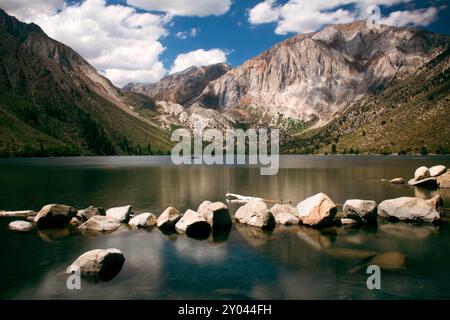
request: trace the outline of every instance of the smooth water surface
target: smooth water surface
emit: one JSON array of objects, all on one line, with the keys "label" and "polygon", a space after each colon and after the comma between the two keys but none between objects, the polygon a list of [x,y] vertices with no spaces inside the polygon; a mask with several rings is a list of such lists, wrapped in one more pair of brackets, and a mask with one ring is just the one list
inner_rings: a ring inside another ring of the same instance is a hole
[{"label": "smooth water surface", "polygon": [[[422,226],[400,223],[368,228],[335,227],[320,231],[300,226],[278,227],[270,233],[235,223],[229,233],[211,236],[208,240],[201,241],[175,235],[164,235],[158,230],[132,230],[122,228],[112,234],[96,236],[83,235],[74,229],[17,234],[8,229],[9,218],[0,218],[0,298],[5,299],[380,299],[450,299],[450,225]],[[275,176],[261,176],[259,168],[248,166],[173,166],[169,157],[113,157],[30,159],[0,159],[0,210],[38,209],[47,203],[63,203],[82,209],[91,205],[105,207],[132,205],[135,212],[152,212],[158,215],[169,205],[184,211],[189,208],[196,209],[203,200],[224,201],[227,192],[260,197],[271,201],[298,202],[318,192],[325,192],[339,205],[350,199],[369,199],[377,201],[404,196],[430,197],[439,192],[447,206],[450,201],[450,190],[429,191],[404,185],[393,185],[381,180],[402,177],[407,181],[418,166],[442,164],[450,167],[450,157],[364,156],[282,156],[280,173]],[[125,254],[126,262],[120,274],[109,282],[93,283],[83,281],[81,290],[67,290],[65,268],[84,252],[98,248],[118,248]],[[382,271],[382,290],[369,291],[366,286],[365,261],[339,258],[328,253],[336,248],[383,251],[398,251],[406,255],[406,268],[398,271]],[[230,203],[230,210],[233,215],[239,205]],[[349,272],[361,265],[359,272]]]}]

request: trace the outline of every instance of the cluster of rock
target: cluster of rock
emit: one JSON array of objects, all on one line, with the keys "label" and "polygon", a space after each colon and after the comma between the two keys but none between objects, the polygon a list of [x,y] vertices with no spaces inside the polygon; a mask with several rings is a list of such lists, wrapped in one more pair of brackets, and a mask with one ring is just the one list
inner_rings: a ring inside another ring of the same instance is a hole
[{"label": "cluster of rock", "polygon": [[[408,182],[409,185],[414,186],[419,186],[429,188],[437,188],[438,186],[441,188],[450,188],[450,173],[445,166],[441,165],[437,165],[430,168],[424,166],[417,168],[414,174],[414,178],[410,179]],[[403,178],[395,178],[389,181],[389,182],[393,184],[404,184],[405,182]]]}]

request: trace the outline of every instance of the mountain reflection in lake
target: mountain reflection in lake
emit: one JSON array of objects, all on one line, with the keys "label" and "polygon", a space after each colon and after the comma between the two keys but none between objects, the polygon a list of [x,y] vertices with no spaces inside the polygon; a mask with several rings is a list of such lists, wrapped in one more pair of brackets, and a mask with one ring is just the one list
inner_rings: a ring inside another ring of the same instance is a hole
[{"label": "mountain reflection in lake", "polygon": [[[14,219],[1,218],[0,223],[0,297],[4,299],[303,299],[433,299],[450,298],[450,258],[450,226],[415,225],[402,223],[382,224],[374,228],[354,228],[349,226],[317,230],[300,226],[278,227],[270,233],[235,223],[229,233],[213,234],[207,240],[201,241],[172,234],[166,235],[157,230],[134,230],[123,228],[109,235],[83,235],[73,228],[20,234],[9,231],[7,225]],[[47,203],[62,203],[84,208],[90,205],[109,207],[131,204],[135,211],[161,213],[167,206],[174,206],[183,212],[189,208],[196,209],[203,200],[224,201],[227,192],[256,196],[267,199],[297,202],[318,192],[325,192],[338,204],[352,198],[369,199],[377,201],[403,196],[429,197],[437,193],[404,185],[392,185],[380,180],[398,177],[410,178],[418,166],[442,164],[450,167],[450,157],[304,156],[282,156],[280,173],[275,176],[260,176],[259,168],[247,166],[172,166],[168,157],[129,157],[34,159],[0,159],[0,210],[38,209]],[[84,252],[97,248],[117,248],[124,253],[126,260],[122,270],[112,281],[96,283],[82,282],[82,290],[67,290],[65,268]],[[367,290],[365,269],[355,273],[349,271],[358,266],[364,266],[371,252],[397,251],[406,255],[406,269],[382,272],[382,291]],[[450,202],[449,190],[440,190],[446,205]],[[239,204],[230,204],[230,210],[233,215]]]}]

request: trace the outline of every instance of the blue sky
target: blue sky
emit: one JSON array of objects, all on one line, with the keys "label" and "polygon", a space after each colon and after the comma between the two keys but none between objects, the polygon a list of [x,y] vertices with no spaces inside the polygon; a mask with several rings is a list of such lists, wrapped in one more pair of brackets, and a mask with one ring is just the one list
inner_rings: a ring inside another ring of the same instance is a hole
[{"label": "blue sky", "polygon": [[444,0],[424,0],[420,1],[404,0],[309,0],[85,0],[81,1],[65,0],[0,0],[0,7],[23,21],[38,23],[49,36],[72,47],[102,73],[117,85],[122,86],[129,82],[154,82],[171,73],[179,71],[192,65],[196,66],[222,62],[237,66],[279,42],[296,34],[315,31],[330,23],[343,23],[366,18],[368,5],[377,4],[381,10],[381,23],[399,26],[410,26],[450,34],[450,9]]}]

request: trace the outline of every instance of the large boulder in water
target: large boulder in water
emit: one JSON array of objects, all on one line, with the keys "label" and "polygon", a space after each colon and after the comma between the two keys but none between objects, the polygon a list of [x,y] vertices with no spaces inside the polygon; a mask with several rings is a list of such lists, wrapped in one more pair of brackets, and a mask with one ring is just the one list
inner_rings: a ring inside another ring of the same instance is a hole
[{"label": "large boulder in water", "polygon": [[274,217],[277,224],[286,225],[294,225],[299,224],[299,220],[297,217],[297,212],[296,208],[288,204],[275,204],[270,210],[270,211]]},{"label": "large boulder in water", "polygon": [[81,225],[79,227],[80,230],[84,231],[107,232],[113,231],[119,228],[121,225],[120,221],[117,220],[113,218],[106,216],[94,216]]},{"label": "large boulder in water", "polygon": [[427,222],[432,223],[436,221],[440,220],[440,216],[438,212],[433,208],[424,200],[419,198],[409,197],[402,197],[396,199],[386,200],[381,203],[378,207],[378,215],[381,217],[388,218],[395,221],[406,221]]},{"label": "large boulder in water", "polygon": [[100,215],[104,216],[106,213],[104,209],[91,206],[87,208],[82,210],[79,210],[77,215],[78,219],[84,222],[88,220],[94,216],[99,215]]},{"label": "large boulder in water", "polygon": [[447,169],[445,166],[441,165],[437,165],[430,168],[429,171],[431,177],[437,177],[445,173],[446,173]]},{"label": "large boulder in water", "polygon": [[207,222],[211,225],[213,229],[226,229],[231,227],[232,222],[228,207],[224,203],[220,202],[215,202],[213,203],[209,201],[204,201],[198,208],[197,212],[203,216]]},{"label": "large boulder in water", "polygon": [[331,225],[336,214],[337,210],[335,203],[324,193],[319,193],[300,202],[297,206],[298,217],[303,224],[315,227],[322,227],[326,226]]},{"label": "large boulder in water", "polygon": [[437,211],[441,217],[445,214],[444,204],[442,198],[438,193],[437,195],[430,199],[424,201],[429,205]]},{"label": "large boulder in water", "polygon": [[257,200],[253,200],[242,206],[238,209],[235,215],[235,219],[240,223],[247,224],[251,226],[257,227],[265,229],[273,229],[275,226],[275,220],[273,216],[268,209],[266,204],[262,201]]},{"label": "large boulder in water", "polygon": [[60,228],[63,227],[69,223],[73,217],[77,215],[78,211],[76,208],[69,206],[57,204],[51,204],[43,207],[38,213],[34,219],[34,221],[40,229]]},{"label": "large boulder in water", "polygon": [[187,210],[180,220],[176,223],[175,228],[179,233],[185,233],[187,236],[197,238],[207,238],[211,231],[211,226],[201,214],[192,210]]},{"label": "large boulder in water", "polygon": [[145,228],[151,227],[156,225],[157,221],[157,220],[156,216],[152,213],[143,213],[134,217],[130,220],[128,224],[133,227],[138,228],[138,227]]},{"label": "large boulder in water", "polygon": [[129,219],[132,212],[132,207],[129,205],[126,206],[113,208],[112,208],[106,211],[106,216],[113,218],[121,222],[127,222]]},{"label": "large boulder in water", "polygon": [[167,230],[171,230],[175,228],[176,223],[180,220],[182,216],[181,214],[176,208],[172,207],[169,207],[158,217],[157,222],[157,227],[161,229]]},{"label": "large boulder in water", "polygon": [[67,272],[68,273],[80,272],[82,276],[93,277],[102,280],[109,280],[115,277],[121,270],[125,261],[125,258],[121,251],[117,249],[109,249],[105,250],[99,249],[94,249],[83,254],[79,257],[68,267]]},{"label": "large boulder in water", "polygon": [[367,200],[351,199],[353,200],[348,200],[344,203],[343,210],[344,218],[352,219],[360,223],[366,223],[371,224],[376,223],[377,217],[377,203],[371,200]]},{"label": "large boulder in water", "polygon": [[430,178],[430,172],[428,168],[424,166],[422,166],[415,171],[414,178],[417,181],[425,179]]}]

